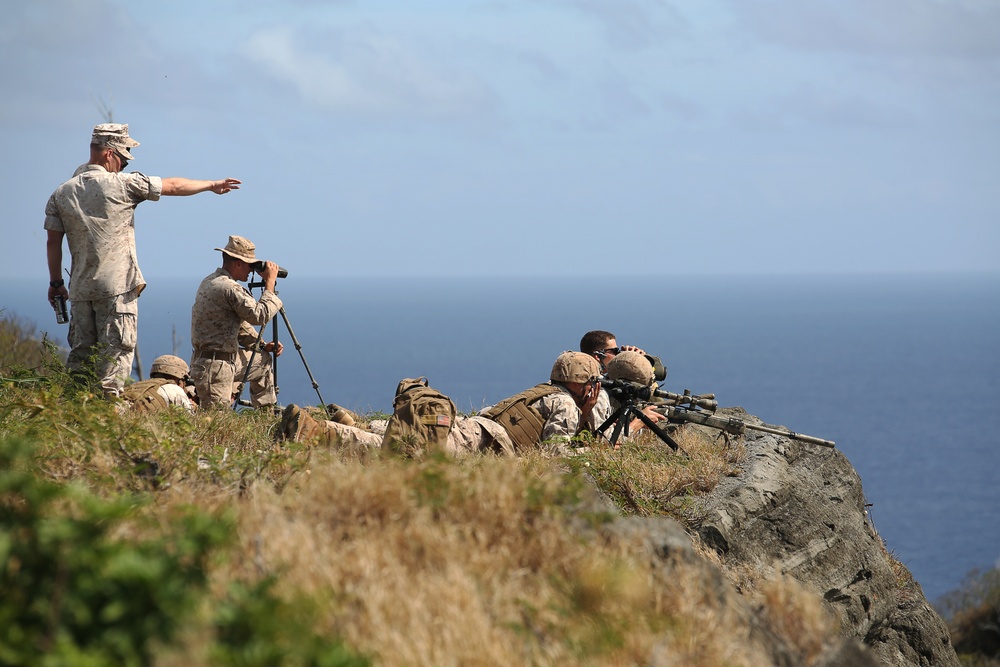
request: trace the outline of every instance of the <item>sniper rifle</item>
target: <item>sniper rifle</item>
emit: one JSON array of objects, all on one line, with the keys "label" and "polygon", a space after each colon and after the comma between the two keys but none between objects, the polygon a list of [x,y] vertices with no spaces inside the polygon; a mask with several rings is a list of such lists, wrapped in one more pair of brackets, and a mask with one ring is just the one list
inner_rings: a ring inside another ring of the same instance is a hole
[{"label": "sniper rifle", "polygon": [[794,432],[783,428],[749,423],[734,417],[725,417],[714,414],[718,406],[714,394],[693,395],[689,390],[684,390],[682,395],[623,380],[610,380],[602,377],[601,386],[622,405],[633,405],[639,401],[653,404],[656,410],[666,417],[668,423],[693,423],[720,430],[730,435],[743,435],[748,429],[782,436],[790,439],[831,448],[835,447],[834,441]]}]

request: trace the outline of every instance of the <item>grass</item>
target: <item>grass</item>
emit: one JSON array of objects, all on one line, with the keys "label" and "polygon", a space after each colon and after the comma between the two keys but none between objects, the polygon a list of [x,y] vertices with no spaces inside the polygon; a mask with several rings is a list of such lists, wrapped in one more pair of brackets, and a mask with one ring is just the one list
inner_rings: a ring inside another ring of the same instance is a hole
[{"label": "grass", "polygon": [[[677,456],[656,440],[642,435],[614,449],[594,441],[569,460],[537,454],[509,460],[490,456],[412,461],[273,442],[278,417],[266,413],[221,411],[190,415],[178,411],[145,416],[121,415],[92,388],[77,386],[44,356],[37,365],[4,367],[0,396],[0,447],[13,452],[10,465],[50,492],[77,490],[48,504],[33,522],[0,533],[3,584],[14,586],[16,567],[5,547],[55,521],[95,526],[52,548],[124,554],[127,562],[152,562],[153,554],[164,556],[162,587],[177,594],[157,609],[170,631],[148,637],[134,664],[349,665],[564,665],[768,665],[775,640],[800,664],[810,664],[835,637],[836,628],[815,595],[788,580],[724,572],[743,588],[722,584],[717,557],[701,548],[702,557],[655,559],[641,538],[604,530],[618,514],[594,509],[592,479],[627,516],[672,516],[691,526],[698,524],[690,500],[736,472],[745,454],[740,441],[725,444],[709,429],[687,425],[674,434],[688,456]],[[0,507],[11,509],[32,505],[25,490],[0,491]],[[93,517],[86,508],[108,502],[118,509]],[[83,609],[94,602],[92,590],[74,591]],[[41,645],[28,629],[23,656]],[[62,575],[39,569],[36,580],[50,583]],[[39,636],[50,636],[57,620],[48,620]],[[99,560],[87,559],[78,567],[95,568]],[[44,618],[61,619],[58,607]]]}]

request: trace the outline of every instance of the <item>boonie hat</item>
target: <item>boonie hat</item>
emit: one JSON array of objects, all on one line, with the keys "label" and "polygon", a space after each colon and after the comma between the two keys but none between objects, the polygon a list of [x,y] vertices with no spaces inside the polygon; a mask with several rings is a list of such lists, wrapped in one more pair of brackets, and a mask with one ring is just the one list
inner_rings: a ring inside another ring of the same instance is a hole
[{"label": "boonie hat", "polygon": [[179,379],[183,379],[188,376],[189,370],[188,364],[182,359],[173,355],[161,355],[153,361],[150,371],[151,375],[157,373],[165,375]]},{"label": "boonie hat", "polygon": [[94,126],[91,144],[108,146],[115,149],[120,155],[128,160],[133,160],[134,156],[130,153],[129,149],[140,145],[140,143],[129,136],[127,124],[107,123]]},{"label": "boonie hat", "polygon": [[247,239],[241,236],[231,235],[225,248],[215,248],[215,249],[235,258],[239,259],[251,264],[255,263],[257,259],[255,256],[255,245]]},{"label": "boonie hat", "polygon": [[550,374],[550,380],[557,382],[572,382],[585,383],[600,376],[600,366],[596,359],[590,355],[582,352],[567,351],[557,357]]},{"label": "boonie hat", "polygon": [[607,377],[612,380],[624,380],[646,386],[651,385],[654,379],[654,368],[646,356],[634,351],[624,351],[615,356],[607,365]]}]

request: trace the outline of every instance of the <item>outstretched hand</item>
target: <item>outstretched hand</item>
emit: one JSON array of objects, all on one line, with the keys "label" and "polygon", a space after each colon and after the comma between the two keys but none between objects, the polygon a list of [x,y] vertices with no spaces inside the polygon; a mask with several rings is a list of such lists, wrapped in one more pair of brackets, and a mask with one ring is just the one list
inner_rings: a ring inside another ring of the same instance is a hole
[{"label": "outstretched hand", "polygon": [[219,181],[213,181],[210,189],[213,192],[220,195],[228,193],[232,190],[239,189],[241,182],[240,180],[232,178],[227,178]]}]

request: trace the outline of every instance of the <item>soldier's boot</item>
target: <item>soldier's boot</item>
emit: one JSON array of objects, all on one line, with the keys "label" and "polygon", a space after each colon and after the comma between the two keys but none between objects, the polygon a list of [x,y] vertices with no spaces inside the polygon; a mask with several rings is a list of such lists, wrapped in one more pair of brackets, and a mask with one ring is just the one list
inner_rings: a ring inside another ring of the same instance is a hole
[{"label": "soldier's boot", "polygon": [[282,419],[276,434],[276,438],[279,442],[285,440],[315,444],[337,445],[340,439],[336,431],[328,424],[315,419],[305,410],[294,404],[290,404],[283,412]]},{"label": "soldier's boot", "polygon": [[351,411],[332,403],[326,406],[330,421],[337,422],[349,426],[357,426],[355,415]]},{"label": "soldier's boot", "polygon": [[325,431],[307,412],[295,404],[290,404],[284,409],[281,422],[276,434],[276,440],[285,441],[301,442],[315,438]]}]

